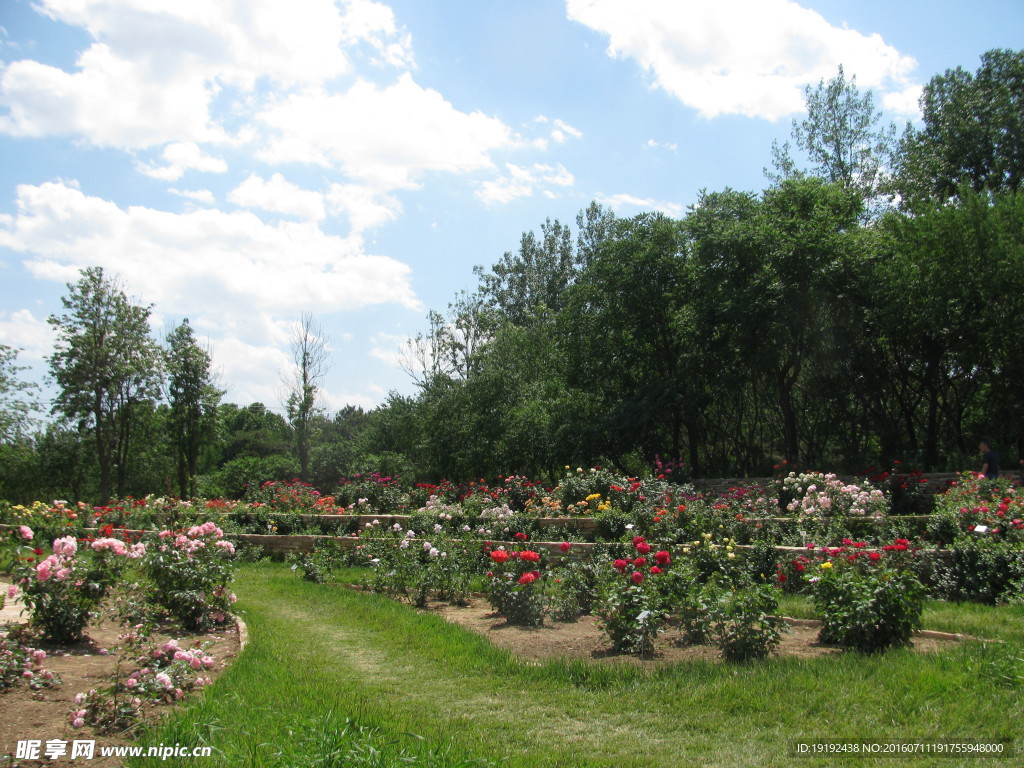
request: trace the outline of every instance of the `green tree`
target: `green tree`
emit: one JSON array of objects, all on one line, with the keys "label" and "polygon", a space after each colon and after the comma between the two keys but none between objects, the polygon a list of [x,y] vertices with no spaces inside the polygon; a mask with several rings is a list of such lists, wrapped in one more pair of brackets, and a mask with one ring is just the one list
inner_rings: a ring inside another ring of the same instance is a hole
[{"label": "green tree", "polygon": [[898,189],[909,205],[930,196],[942,201],[958,196],[962,187],[976,192],[1017,191],[1024,178],[1024,50],[995,49],[982,54],[980,68],[973,74],[959,67],[933,77],[925,87],[920,101],[924,126],[918,129],[909,126],[902,139]]},{"label": "green tree", "polygon": [[603,453],[621,467],[632,452],[637,451],[649,459],[659,452],[681,457],[687,437],[695,439],[695,389],[699,384],[686,369],[685,350],[677,319],[686,301],[684,241],[679,223],[660,214],[644,214],[634,218],[617,220],[613,237],[607,239],[573,288],[562,319],[564,355],[568,362],[565,376],[568,385],[599,394],[604,427],[608,440]]},{"label": "green tree", "polygon": [[475,270],[480,280],[480,290],[509,322],[521,325],[528,321],[535,309],[541,306],[556,311],[561,308],[565,289],[573,282],[578,271],[578,263],[570,229],[556,220],[547,219],[541,226],[541,238],[532,232],[523,232],[518,252],[506,252],[500,261],[493,265],[492,272],[486,273],[479,266]]},{"label": "green tree", "polygon": [[215,386],[210,353],[197,342],[187,318],[167,335],[164,359],[167,373],[166,394],[170,409],[169,422],[177,472],[178,491],[181,498],[190,498],[196,494],[196,478],[199,473],[199,462],[204,446],[212,441],[216,428],[217,407],[223,392]]},{"label": "green tree", "polygon": [[0,344],[0,443],[12,443],[25,436],[31,424],[30,414],[40,408],[33,393],[39,389],[36,383],[22,380],[20,374],[27,367],[16,365],[19,350]]},{"label": "green tree", "polygon": [[95,443],[100,478],[99,489],[100,503],[106,503],[111,496],[116,478],[118,495],[124,495],[128,474],[136,411],[141,403],[151,403],[158,396],[161,370],[159,349],[149,335],[148,321],[151,308],[131,304],[117,280],[107,279],[101,267],[83,269],[79,282],[68,285],[69,295],[62,298],[65,314],[48,318],[57,335],[54,353],[48,359],[51,373],[59,389],[53,411],[78,422],[81,428],[91,432]]},{"label": "green tree", "polygon": [[799,122],[794,119],[792,123],[792,136],[798,148],[804,152],[811,164],[806,171],[798,170],[796,161],[790,156],[788,142],[781,147],[773,145],[775,172],[767,174],[777,181],[802,175],[812,175],[856,191],[863,199],[877,201],[884,191],[886,177],[893,164],[897,144],[895,124],[881,125],[882,112],[874,108],[873,93],[869,90],[862,93],[856,83],[856,76],[847,79],[840,64],[837,75],[828,81],[822,79],[816,87],[805,87],[806,118]]},{"label": "green tree", "polygon": [[318,414],[317,399],[321,384],[329,368],[329,353],[322,326],[310,314],[303,314],[291,340],[291,348],[294,365],[286,406],[289,421],[292,427],[295,440],[295,452],[300,464],[302,480],[307,480],[309,476],[309,460],[315,420]]}]

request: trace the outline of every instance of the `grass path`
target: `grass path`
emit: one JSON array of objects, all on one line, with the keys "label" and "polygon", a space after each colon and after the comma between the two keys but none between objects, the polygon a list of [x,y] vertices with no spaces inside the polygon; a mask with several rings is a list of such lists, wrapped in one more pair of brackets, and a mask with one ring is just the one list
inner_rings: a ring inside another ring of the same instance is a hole
[{"label": "grass path", "polygon": [[[940,607],[929,614],[929,628],[966,631],[1006,641],[998,644],[967,643],[933,655],[898,650],[877,658],[850,654],[814,659],[775,659],[748,665],[689,663],[653,673],[574,662],[526,663],[461,628],[375,595],[304,582],[282,565],[244,566],[235,585],[252,638],[246,651],[200,702],[152,736],[152,743],[213,744],[223,757],[202,762],[204,766],[425,765],[442,767],[497,764],[535,767],[770,766],[871,765],[873,761],[797,758],[793,751],[798,740],[1019,740],[1024,680],[1024,609],[971,606]],[[1017,741],[1018,756],[1005,760],[942,759],[941,766],[1024,765],[1024,741]],[[933,758],[886,760],[898,767],[935,765]]]}]

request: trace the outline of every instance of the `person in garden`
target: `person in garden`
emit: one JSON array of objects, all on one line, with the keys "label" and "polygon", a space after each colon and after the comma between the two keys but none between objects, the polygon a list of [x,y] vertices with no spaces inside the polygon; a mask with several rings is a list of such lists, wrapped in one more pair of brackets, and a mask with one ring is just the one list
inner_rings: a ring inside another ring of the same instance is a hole
[{"label": "person in garden", "polygon": [[999,460],[998,455],[991,447],[990,443],[986,440],[982,440],[979,445],[979,450],[982,454],[982,465],[981,472],[986,478],[993,479],[998,477],[999,471]]}]

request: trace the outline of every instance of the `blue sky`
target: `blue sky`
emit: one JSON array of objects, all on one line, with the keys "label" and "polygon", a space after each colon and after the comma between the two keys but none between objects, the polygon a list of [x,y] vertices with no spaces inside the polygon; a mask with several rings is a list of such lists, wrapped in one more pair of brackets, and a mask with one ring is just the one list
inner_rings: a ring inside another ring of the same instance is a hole
[{"label": "blue sky", "polygon": [[322,324],[332,357],[322,404],[332,411],[350,402],[370,409],[394,390],[411,394],[415,387],[397,363],[405,341],[424,329],[428,309],[444,310],[457,291],[474,287],[473,265],[490,266],[548,217],[569,223],[594,199],[627,216],[654,209],[680,217],[702,188],[761,190],[773,140],[787,140],[792,119],[801,117],[804,86],[833,76],[840,63],[900,127],[917,118],[919,87],[946,68],[977,69],[982,51],[1024,45],[1024,5],[1018,0],[802,0],[490,0],[481,3],[434,0],[1,0],[0,5],[0,343],[23,349],[19,359],[42,384],[53,339],[46,320],[83,267],[96,265],[122,278],[129,296],[153,307],[153,330],[159,337],[185,316],[210,347],[228,401],[280,407],[292,329],[304,311]]}]

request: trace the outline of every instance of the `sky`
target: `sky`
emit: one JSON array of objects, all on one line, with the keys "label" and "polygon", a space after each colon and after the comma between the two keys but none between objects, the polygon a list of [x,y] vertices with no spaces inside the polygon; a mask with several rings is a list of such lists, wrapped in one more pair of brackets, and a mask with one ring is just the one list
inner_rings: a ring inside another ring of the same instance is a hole
[{"label": "sky", "polygon": [[48,321],[84,268],[100,265],[139,304],[150,306],[153,335],[160,339],[185,317],[211,353],[225,401],[282,409],[294,330],[304,312],[321,325],[330,360],[321,403],[331,413],[350,403],[370,410],[393,393],[415,394],[415,385],[400,363],[407,340],[425,330],[428,310],[445,311],[457,292],[475,288],[474,265],[490,267],[548,218],[569,224],[594,199],[625,217],[656,210],[680,218],[703,190],[763,190],[773,141],[784,142],[803,113],[804,89],[845,70],[899,128],[920,120],[917,98],[928,79],[956,66],[974,72],[987,49],[1024,47],[1024,2],[1010,0],[486,0],[0,0],[0,343],[20,349],[23,377],[44,385],[54,337]]}]

